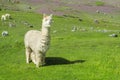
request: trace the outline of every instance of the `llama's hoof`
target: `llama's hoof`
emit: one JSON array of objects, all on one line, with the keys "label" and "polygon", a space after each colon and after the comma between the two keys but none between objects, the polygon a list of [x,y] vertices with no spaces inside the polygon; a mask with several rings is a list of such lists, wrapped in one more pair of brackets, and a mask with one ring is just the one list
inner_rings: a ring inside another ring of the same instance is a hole
[{"label": "llama's hoof", "polygon": [[44,66],[41,64],[40,65],[36,65],[37,68]]},{"label": "llama's hoof", "polygon": [[31,61],[26,61],[27,64],[31,63],[29,62]]},{"label": "llama's hoof", "polygon": [[28,64],[29,64],[29,62],[25,62]]}]

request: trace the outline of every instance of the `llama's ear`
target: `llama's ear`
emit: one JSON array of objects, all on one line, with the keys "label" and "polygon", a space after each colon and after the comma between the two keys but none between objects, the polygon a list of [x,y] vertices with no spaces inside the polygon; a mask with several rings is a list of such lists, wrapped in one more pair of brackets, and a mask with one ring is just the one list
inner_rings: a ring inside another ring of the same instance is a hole
[{"label": "llama's ear", "polygon": [[47,16],[44,12],[43,17],[44,18]]}]

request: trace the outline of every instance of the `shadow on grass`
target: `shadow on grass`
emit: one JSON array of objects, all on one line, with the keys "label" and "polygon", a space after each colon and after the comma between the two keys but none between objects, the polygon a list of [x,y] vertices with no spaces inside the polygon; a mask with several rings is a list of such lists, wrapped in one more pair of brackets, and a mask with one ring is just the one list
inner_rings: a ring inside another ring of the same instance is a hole
[{"label": "shadow on grass", "polygon": [[44,66],[55,65],[59,65],[70,64],[79,63],[83,63],[87,60],[80,60],[70,61],[66,59],[59,57],[46,57],[46,65]]}]

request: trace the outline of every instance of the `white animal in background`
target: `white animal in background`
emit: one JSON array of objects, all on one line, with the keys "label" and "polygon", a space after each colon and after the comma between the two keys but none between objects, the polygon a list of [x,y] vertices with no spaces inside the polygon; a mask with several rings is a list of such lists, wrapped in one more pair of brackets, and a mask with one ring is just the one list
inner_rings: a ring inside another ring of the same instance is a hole
[{"label": "white animal in background", "polygon": [[77,31],[77,27],[75,26],[73,26],[71,31],[73,32]]},{"label": "white animal in background", "polygon": [[11,15],[7,13],[5,15],[7,19],[10,19],[11,17]]},{"label": "white animal in background", "polygon": [[8,31],[3,31],[2,34],[3,37],[8,36]]},{"label": "white animal in background", "polygon": [[49,48],[50,42],[50,28],[52,20],[52,14],[48,16],[44,14],[43,17],[42,23],[42,27],[41,31],[36,30],[32,30],[28,31],[25,35],[24,41],[26,50],[26,63],[28,63],[30,62],[31,59],[35,65],[36,63],[36,67],[37,67],[41,66],[45,64],[45,57],[46,53]]},{"label": "white animal in background", "polygon": [[11,18],[11,15],[7,13],[1,16],[1,21],[6,21],[6,20]]},{"label": "white animal in background", "polygon": [[16,24],[14,22],[10,22],[8,23],[9,27],[16,27]]},{"label": "white animal in background", "polygon": [[1,21],[6,21],[7,19],[6,20],[6,15],[2,15],[1,17]]}]

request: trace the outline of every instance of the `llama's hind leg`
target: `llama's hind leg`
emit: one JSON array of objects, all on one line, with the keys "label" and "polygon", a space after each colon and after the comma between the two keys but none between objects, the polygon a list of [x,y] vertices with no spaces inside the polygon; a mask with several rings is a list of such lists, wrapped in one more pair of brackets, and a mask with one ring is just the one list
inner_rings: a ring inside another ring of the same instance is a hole
[{"label": "llama's hind leg", "polygon": [[26,48],[26,63],[30,63],[30,57],[32,50],[30,48]]},{"label": "llama's hind leg", "polygon": [[43,65],[47,64],[45,62],[45,58],[46,56],[44,52],[42,60],[42,65]]},{"label": "llama's hind leg", "polygon": [[36,56],[34,52],[32,52],[31,55],[31,59],[34,64],[36,64]]}]

